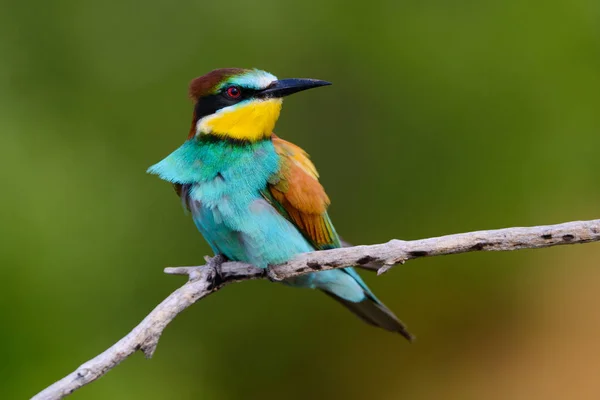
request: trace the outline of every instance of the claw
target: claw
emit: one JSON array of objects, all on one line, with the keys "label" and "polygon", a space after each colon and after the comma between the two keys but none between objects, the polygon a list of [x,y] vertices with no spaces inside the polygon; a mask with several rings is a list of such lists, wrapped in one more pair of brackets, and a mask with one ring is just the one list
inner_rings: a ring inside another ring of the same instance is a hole
[{"label": "claw", "polygon": [[272,282],[279,282],[283,281],[283,277],[282,279],[270,266],[267,266],[266,271],[266,275],[268,279]]},{"label": "claw", "polygon": [[213,257],[206,256],[205,258],[207,262],[207,266],[208,266],[214,271],[214,276],[213,280],[216,286],[219,286],[223,282],[222,265],[224,262],[228,261],[226,257],[222,254],[218,254]]}]

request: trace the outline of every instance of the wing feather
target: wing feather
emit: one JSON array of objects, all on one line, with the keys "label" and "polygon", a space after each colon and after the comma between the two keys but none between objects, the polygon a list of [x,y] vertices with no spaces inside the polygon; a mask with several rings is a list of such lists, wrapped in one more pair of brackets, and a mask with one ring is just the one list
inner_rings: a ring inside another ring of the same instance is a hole
[{"label": "wing feather", "polygon": [[306,152],[299,147],[278,137],[273,135],[273,143],[280,158],[280,169],[270,180],[265,197],[289,220],[296,226],[316,249],[322,249],[336,247],[340,247],[339,239],[326,211],[330,201],[324,189],[318,180],[318,173]]}]

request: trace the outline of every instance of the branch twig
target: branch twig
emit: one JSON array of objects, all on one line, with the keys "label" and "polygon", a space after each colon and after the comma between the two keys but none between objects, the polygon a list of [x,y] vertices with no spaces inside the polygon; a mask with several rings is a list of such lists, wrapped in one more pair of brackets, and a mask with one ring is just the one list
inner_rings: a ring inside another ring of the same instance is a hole
[{"label": "branch twig", "polygon": [[286,263],[265,270],[239,262],[227,262],[220,256],[207,259],[207,265],[196,267],[177,267],[164,269],[167,274],[188,275],[189,281],[166,298],[133,330],[107,350],[82,365],[73,372],[34,396],[31,400],[49,400],[60,399],[99,378],[139,349],[149,358],[153,355],[163,330],[179,313],[196,302],[230,283],[247,280],[268,278],[277,281],[307,273],[355,265],[370,268],[379,266],[378,274],[382,274],[395,265],[416,258],[479,251],[506,251],[547,247],[559,245],[600,241],[600,219],[545,226],[479,231],[411,241],[393,240],[383,244],[350,247],[302,254]]}]

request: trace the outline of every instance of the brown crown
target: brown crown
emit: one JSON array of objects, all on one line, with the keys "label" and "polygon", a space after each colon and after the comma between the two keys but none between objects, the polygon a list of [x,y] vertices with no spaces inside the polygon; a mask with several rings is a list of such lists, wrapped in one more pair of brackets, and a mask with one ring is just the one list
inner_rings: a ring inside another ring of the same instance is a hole
[{"label": "brown crown", "polygon": [[211,94],[216,86],[225,79],[231,76],[238,75],[248,70],[237,68],[223,68],[214,70],[202,76],[196,78],[191,81],[189,87],[189,95],[193,100],[197,100],[201,97]]}]

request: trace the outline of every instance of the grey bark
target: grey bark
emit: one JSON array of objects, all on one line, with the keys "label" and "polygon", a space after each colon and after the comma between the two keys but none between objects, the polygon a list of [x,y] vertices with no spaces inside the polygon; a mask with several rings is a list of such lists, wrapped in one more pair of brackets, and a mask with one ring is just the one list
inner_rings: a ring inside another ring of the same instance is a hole
[{"label": "grey bark", "polygon": [[165,274],[188,275],[189,281],[171,294],[162,302],[128,334],[104,352],[83,364],[71,373],[34,396],[32,400],[49,400],[60,399],[101,377],[129,356],[139,350],[149,358],[153,355],[163,330],[179,313],[199,300],[217,291],[227,284],[254,279],[268,279],[276,281],[312,272],[352,266],[357,266],[369,269],[378,268],[378,274],[382,274],[394,266],[416,258],[480,251],[506,251],[541,248],[559,245],[587,243],[600,240],[600,220],[571,222],[555,225],[480,231],[410,241],[392,240],[383,244],[350,247],[302,254],[283,264],[262,269],[243,263],[226,261],[220,256],[208,258],[205,266],[165,268]]}]

